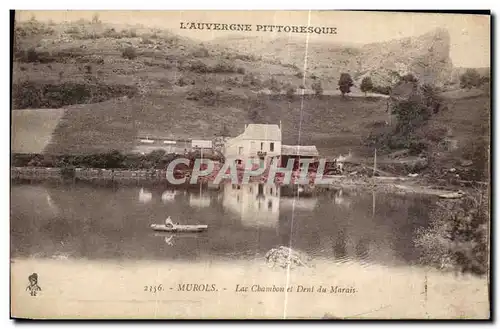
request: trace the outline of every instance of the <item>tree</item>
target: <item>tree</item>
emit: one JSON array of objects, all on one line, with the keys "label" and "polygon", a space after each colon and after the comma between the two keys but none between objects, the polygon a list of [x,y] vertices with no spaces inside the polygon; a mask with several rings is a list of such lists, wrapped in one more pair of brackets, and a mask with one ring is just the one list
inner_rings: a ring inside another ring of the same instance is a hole
[{"label": "tree", "polygon": [[428,84],[423,84],[421,88],[422,92],[423,100],[426,106],[430,108],[434,114],[438,113],[441,109],[443,106],[443,100],[441,96],[439,95],[439,91],[434,85]]},{"label": "tree", "polygon": [[122,155],[119,151],[115,150],[112,150],[97,157],[101,159],[102,167],[107,168],[120,168],[124,159],[124,155]]},{"label": "tree", "polygon": [[226,137],[230,136],[229,130],[226,124],[224,124],[222,128],[221,135],[221,136]]},{"label": "tree", "polygon": [[373,83],[370,77],[364,77],[362,80],[361,85],[360,87],[361,91],[365,93],[365,97],[368,91],[372,91],[373,89]]},{"label": "tree", "polygon": [[99,18],[99,14],[98,13],[94,13],[93,17],[92,18],[92,23],[95,24],[99,24],[100,22]]},{"label": "tree", "polygon": [[478,87],[481,85],[482,81],[481,77],[477,70],[475,69],[467,69],[465,73],[460,76],[460,87],[462,88],[466,88],[470,89],[474,87]]},{"label": "tree", "polygon": [[347,73],[342,73],[339,80],[338,85],[339,85],[339,89],[341,92],[343,97],[344,97],[346,93],[350,93],[350,88],[354,85],[351,76]]},{"label": "tree", "polygon": [[281,91],[281,87],[279,82],[273,77],[272,78],[268,80],[269,89],[272,91],[277,93]]},{"label": "tree", "polygon": [[405,75],[400,77],[400,81],[404,82],[413,83],[417,83],[418,81],[418,80],[413,74],[409,73]]},{"label": "tree", "polygon": [[122,57],[126,58],[131,60],[136,58],[137,56],[137,54],[135,48],[131,47],[126,47],[122,52]]},{"label": "tree", "polygon": [[315,81],[311,86],[311,87],[315,92],[316,95],[319,96],[323,94],[323,89],[320,81]]}]

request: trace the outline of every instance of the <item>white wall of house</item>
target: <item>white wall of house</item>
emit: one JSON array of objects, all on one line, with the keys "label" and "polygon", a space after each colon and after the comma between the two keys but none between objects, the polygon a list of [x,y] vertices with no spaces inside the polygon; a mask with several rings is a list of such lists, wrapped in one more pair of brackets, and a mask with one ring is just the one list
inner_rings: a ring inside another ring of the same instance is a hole
[{"label": "white wall of house", "polygon": [[261,138],[258,136],[251,138],[244,133],[243,134],[227,141],[225,145],[224,152],[226,159],[245,160],[249,158],[259,158],[259,153],[261,152],[265,153],[264,158],[268,161],[274,157],[280,157],[281,153],[281,147],[282,145],[281,140]]},{"label": "white wall of house", "polygon": [[225,153],[227,158],[254,157],[258,157],[259,152],[265,152],[267,156],[281,156],[281,141],[267,140],[248,140],[238,139],[234,138],[236,139],[231,140],[226,144]]}]

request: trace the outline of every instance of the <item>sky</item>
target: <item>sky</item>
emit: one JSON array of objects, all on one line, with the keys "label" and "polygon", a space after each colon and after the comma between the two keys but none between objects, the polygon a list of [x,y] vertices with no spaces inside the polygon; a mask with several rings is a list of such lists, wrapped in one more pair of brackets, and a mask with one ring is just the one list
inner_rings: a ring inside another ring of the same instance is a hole
[{"label": "sky", "polygon": [[[82,18],[90,20],[97,12],[101,21],[113,24],[140,24],[150,27],[166,28],[175,33],[203,41],[207,41],[216,38],[242,33],[249,36],[273,37],[287,36],[287,33],[256,32],[256,25],[301,25],[317,27],[335,27],[338,34],[318,35],[310,35],[309,40],[314,41],[341,43],[371,43],[412,36],[417,36],[438,28],[444,28],[448,30],[451,39],[450,54],[454,66],[463,67],[490,67],[490,17],[485,15],[444,14],[440,13],[404,13],[324,11],[170,11],[73,11],[19,11],[16,19],[25,20],[29,19],[34,15],[36,19],[45,21],[50,20],[55,22],[72,21]],[[252,24],[253,32],[184,30],[180,28],[180,22]],[[306,34],[292,34],[297,38],[305,38]]]}]

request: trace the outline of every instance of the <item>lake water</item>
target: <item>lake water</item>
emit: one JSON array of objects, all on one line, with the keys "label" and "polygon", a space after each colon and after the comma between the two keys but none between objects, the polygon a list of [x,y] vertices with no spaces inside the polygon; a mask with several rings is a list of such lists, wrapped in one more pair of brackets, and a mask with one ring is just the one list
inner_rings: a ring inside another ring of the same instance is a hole
[{"label": "lake water", "polygon": [[[335,189],[314,193],[256,184],[180,189],[140,186],[101,187],[94,185],[13,184],[11,188],[11,293],[13,314],[20,316],[70,318],[81,317],[102,318],[320,318],[327,316],[373,318],[485,318],[489,315],[487,278],[467,274],[461,275],[430,268],[419,262],[421,252],[414,242],[418,228],[427,228],[436,199],[429,196],[388,194]],[[289,246],[307,256],[308,267],[292,269],[270,268],[263,257],[271,248]],[[149,226],[154,223],[163,223],[168,215],[174,222],[209,225],[206,232],[195,234],[154,233]],[[238,292],[236,287],[246,286],[314,287],[314,294]],[[38,273],[42,292],[36,299],[25,292],[29,274]],[[213,293],[182,291],[177,287],[188,282],[217,287]],[[356,293],[342,294],[316,293],[319,286],[347,288]],[[152,293],[145,288],[162,284],[164,291]]]},{"label": "lake water", "polygon": [[[317,195],[292,191],[266,185],[253,184],[236,186],[230,184],[214,189],[179,190],[162,188],[124,187],[107,188],[84,185],[47,186],[41,185],[16,185],[12,186],[11,229],[12,257],[59,257],[101,259],[187,259],[191,260],[214,259],[244,259],[260,257],[273,247],[290,246],[314,258],[325,258],[341,262],[360,261],[367,264],[372,263],[409,266],[418,260],[419,252],[414,248],[413,240],[416,229],[427,226],[429,210],[433,199],[428,197],[416,197],[331,190]],[[168,215],[173,221],[188,224],[208,224],[208,232],[197,234],[153,233],[149,227],[153,223],[163,223]]]}]

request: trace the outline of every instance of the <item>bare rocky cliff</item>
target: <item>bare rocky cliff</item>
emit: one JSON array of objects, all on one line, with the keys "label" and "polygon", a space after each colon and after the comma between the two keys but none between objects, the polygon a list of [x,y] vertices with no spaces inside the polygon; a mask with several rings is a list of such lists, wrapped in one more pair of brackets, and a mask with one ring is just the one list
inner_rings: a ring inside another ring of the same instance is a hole
[{"label": "bare rocky cliff", "polygon": [[441,85],[448,81],[451,77],[453,66],[449,55],[450,49],[450,37],[448,31],[443,29],[438,29],[417,37],[400,39],[382,43],[369,44],[362,47],[361,64],[358,73],[371,75],[375,83],[383,85],[394,82],[392,80],[393,76],[397,74],[402,75],[411,73],[417,77],[421,82]]},{"label": "bare rocky cliff", "polygon": [[[398,75],[412,73],[425,83],[432,83],[441,85],[450,80],[453,68],[450,56],[450,37],[448,31],[444,29],[437,29],[419,36],[392,40],[388,41],[362,45],[350,45],[320,42],[309,43],[307,47],[307,71],[319,77],[323,83],[335,86],[341,73],[350,73],[358,85],[364,76],[370,76],[375,84],[381,86],[389,86],[398,80]],[[299,69],[303,69],[306,55],[306,43],[302,40],[293,40],[286,38],[270,39],[255,37],[251,38],[233,37],[214,40],[211,44],[261,56],[263,60],[272,61],[279,61],[286,64],[293,64]]]}]

